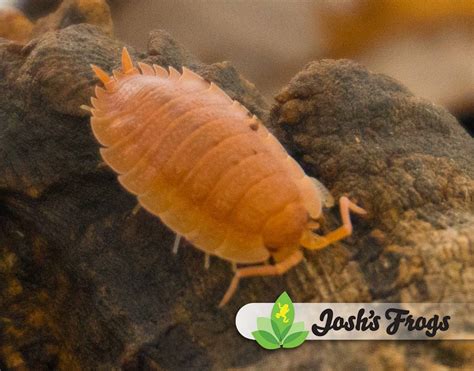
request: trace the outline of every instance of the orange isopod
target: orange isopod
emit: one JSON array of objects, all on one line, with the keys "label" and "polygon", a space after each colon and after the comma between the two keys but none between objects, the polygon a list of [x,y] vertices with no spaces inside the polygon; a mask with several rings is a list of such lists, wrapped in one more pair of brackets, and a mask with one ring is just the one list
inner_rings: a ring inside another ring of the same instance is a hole
[{"label": "orange isopod", "polygon": [[[241,277],[282,274],[300,262],[303,257],[300,246],[313,250],[322,248],[351,234],[352,230],[349,211],[365,215],[364,210],[353,203],[346,197],[341,197],[339,202],[343,225],[334,231],[321,237],[312,231],[320,225],[315,221],[321,217],[325,191],[319,182],[307,176],[298,164],[259,120],[237,101],[233,100],[217,86],[184,67],[181,73],[171,67],[167,70],[161,67],[138,63],[140,70],[135,67],[125,47],[122,54],[122,69],[110,77],[97,66],[91,66],[105,88],[96,87],[96,98],[92,98],[91,124],[94,135],[103,147],[100,152],[104,162],[119,174],[118,179],[124,188],[137,196],[139,205],[160,218],[162,222],[176,233],[175,251],[182,236],[200,250],[234,263],[262,264],[237,268],[234,277],[220,304],[224,305],[233,295]],[[274,264],[266,264],[272,257]]]}]

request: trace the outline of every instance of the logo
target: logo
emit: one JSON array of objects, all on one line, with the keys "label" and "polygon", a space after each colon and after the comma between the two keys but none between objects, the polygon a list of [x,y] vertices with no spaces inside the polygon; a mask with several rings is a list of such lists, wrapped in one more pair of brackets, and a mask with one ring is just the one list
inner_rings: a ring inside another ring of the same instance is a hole
[{"label": "logo", "polygon": [[298,322],[294,323],[295,313],[294,306],[288,294],[284,291],[277,299],[273,306],[270,318],[262,317],[257,317],[257,331],[253,331],[252,334],[257,343],[263,348],[271,350],[279,349],[280,347],[287,348],[295,348],[301,345],[306,339],[309,333],[304,327],[304,322]]},{"label": "logo", "polygon": [[282,348],[296,348],[306,341],[313,340],[474,340],[474,329],[470,315],[474,310],[474,303],[293,303],[288,294],[284,291],[274,303],[248,303],[241,308],[236,315],[235,321],[238,332],[247,339],[254,340],[263,348],[271,350]]}]

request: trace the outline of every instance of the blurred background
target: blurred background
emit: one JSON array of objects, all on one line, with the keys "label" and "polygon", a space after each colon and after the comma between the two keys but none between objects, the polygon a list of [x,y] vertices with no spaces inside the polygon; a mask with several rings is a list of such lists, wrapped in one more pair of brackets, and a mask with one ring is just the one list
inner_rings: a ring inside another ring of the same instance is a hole
[{"label": "blurred background", "polygon": [[[158,28],[165,29],[201,60],[208,63],[226,60],[231,61],[244,76],[255,84],[271,103],[273,95],[310,61],[323,58],[347,58],[356,60],[375,72],[381,72],[400,80],[417,95],[444,106],[460,119],[464,126],[473,134],[474,106],[474,0],[256,0],[61,0],[29,0],[18,1],[0,0],[0,6],[14,6],[23,11],[34,32],[36,20],[54,11],[64,3],[76,3],[78,7],[105,7],[111,12],[114,32],[117,37],[139,49],[145,50],[149,31]],[[11,35],[13,24],[18,28],[18,39],[28,39],[24,32],[29,26],[17,20],[13,23],[10,9],[10,23],[0,15],[0,37],[4,28],[9,28]]]}]

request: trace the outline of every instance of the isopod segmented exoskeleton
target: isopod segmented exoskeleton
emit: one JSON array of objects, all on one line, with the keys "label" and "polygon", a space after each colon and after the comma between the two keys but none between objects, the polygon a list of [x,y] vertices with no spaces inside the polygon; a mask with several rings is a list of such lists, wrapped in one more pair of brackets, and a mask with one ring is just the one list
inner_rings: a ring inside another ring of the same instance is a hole
[{"label": "isopod segmented exoskeleton", "polygon": [[96,98],[92,98],[91,121],[93,133],[102,146],[101,154],[106,164],[119,174],[118,179],[125,189],[136,195],[141,206],[158,217],[172,230],[205,252],[235,263],[266,263],[271,257],[275,263],[237,268],[230,286],[221,302],[221,306],[231,299],[241,277],[282,274],[302,260],[303,256],[300,246],[313,250],[322,248],[351,234],[350,210],[363,215],[365,211],[344,197],[339,200],[343,226],[321,237],[312,231],[318,226],[316,220],[321,217],[323,195],[317,181],[309,177],[261,122],[239,103],[231,98],[217,86],[184,67],[181,73],[169,66],[169,72],[160,66],[138,63],[140,70],[135,68],[125,47],[122,56],[122,71],[114,71],[114,77],[110,77],[100,68],[93,66],[94,71],[106,88],[96,87]]}]

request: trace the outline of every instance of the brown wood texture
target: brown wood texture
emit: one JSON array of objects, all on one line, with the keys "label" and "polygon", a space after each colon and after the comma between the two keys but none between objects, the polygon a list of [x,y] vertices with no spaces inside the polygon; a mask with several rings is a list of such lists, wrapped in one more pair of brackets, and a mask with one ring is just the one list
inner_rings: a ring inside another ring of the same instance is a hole
[{"label": "brown wood texture", "polygon": [[[239,75],[229,62],[202,65],[164,31],[152,32],[147,53],[130,49],[135,60],[180,68],[185,65],[221,87],[232,99],[236,99],[270,127],[308,174],[322,180],[336,198],[346,193],[369,211],[368,219],[355,221],[354,236],[322,251],[306,254],[306,262],[279,278],[259,278],[243,281],[235,299],[221,311],[215,307],[233,274],[229,266],[219,259],[212,259],[210,269],[205,271],[201,252],[184,245],[176,257],[169,252],[175,236],[155,217],[143,212],[131,214],[137,200],[121,187],[112,171],[99,166],[99,147],[90,130],[87,114],[78,108],[87,103],[97,82],[88,64],[98,64],[109,72],[118,66],[122,44],[92,26],[78,25],[41,35],[25,46],[0,40],[0,304],[0,368],[124,369],[219,369],[236,367],[252,369],[344,369],[348,367],[379,369],[473,368],[472,342],[326,342],[306,343],[294,351],[269,353],[237,334],[234,324],[235,313],[243,304],[256,301],[272,301],[285,289],[295,302],[308,301],[323,302],[474,301],[473,141],[448,111],[414,96],[400,84],[383,75],[373,74],[353,62],[324,60],[310,63],[280,92],[270,110],[254,86]],[[337,209],[330,209],[322,229],[330,231],[341,223]]]}]

